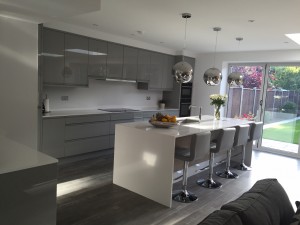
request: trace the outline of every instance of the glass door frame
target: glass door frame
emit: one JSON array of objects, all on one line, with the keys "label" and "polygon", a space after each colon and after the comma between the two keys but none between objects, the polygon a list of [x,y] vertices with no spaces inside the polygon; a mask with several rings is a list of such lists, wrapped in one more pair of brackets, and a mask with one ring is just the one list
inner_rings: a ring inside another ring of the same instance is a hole
[{"label": "glass door frame", "polygon": [[[259,120],[256,121],[262,121],[264,122],[265,109],[266,105],[267,89],[267,85],[269,80],[268,71],[269,71],[271,66],[296,66],[300,67],[300,63],[291,63],[285,62],[279,63],[281,62],[278,62],[274,63],[266,63],[265,66],[264,76],[262,80],[263,88],[263,90],[260,97],[261,101],[260,110],[261,110]],[[259,141],[258,139],[257,146],[256,144],[257,149],[263,151],[273,153],[296,158],[300,158],[300,145],[298,142],[298,153],[296,153],[285,151],[280,150],[266,147],[262,146],[262,137]]]},{"label": "glass door frame", "polygon": [[[228,75],[229,75],[231,71],[230,70],[231,66],[260,66],[263,68],[262,75],[261,88],[261,92],[259,97],[260,101],[259,103],[259,107],[257,111],[256,122],[260,121],[264,122],[265,109],[266,103],[267,90],[267,86],[269,79],[268,73],[270,66],[299,66],[300,68],[300,63],[289,62],[272,62],[268,63],[264,62],[259,62],[257,63],[229,63],[228,66]],[[283,155],[295,158],[300,158],[300,145],[298,142],[298,153],[295,153],[283,151],[271,148],[263,147],[262,144],[262,138],[255,142],[255,149],[262,151]],[[226,93],[229,94],[229,86],[227,87],[226,85]],[[228,106],[229,105],[227,105],[225,114],[226,113],[227,115]]]}]

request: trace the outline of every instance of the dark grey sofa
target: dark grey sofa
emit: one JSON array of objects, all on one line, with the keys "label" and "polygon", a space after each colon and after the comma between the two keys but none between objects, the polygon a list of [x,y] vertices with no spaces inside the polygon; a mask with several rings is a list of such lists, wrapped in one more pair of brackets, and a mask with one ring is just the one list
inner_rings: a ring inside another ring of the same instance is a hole
[{"label": "dark grey sofa", "polygon": [[299,207],[296,213],[295,213],[287,195],[285,191],[276,179],[265,179],[256,182],[252,188],[237,199],[222,206],[221,209],[214,212],[204,219],[199,225],[300,225],[300,205]]}]

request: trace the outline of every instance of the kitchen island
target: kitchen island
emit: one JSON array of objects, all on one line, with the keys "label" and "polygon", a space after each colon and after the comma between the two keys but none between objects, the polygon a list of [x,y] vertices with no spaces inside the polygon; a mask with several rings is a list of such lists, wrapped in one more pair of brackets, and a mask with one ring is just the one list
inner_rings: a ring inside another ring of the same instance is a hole
[{"label": "kitchen island", "polygon": [[[174,162],[175,140],[182,137],[187,137],[194,134],[206,131],[216,131],[220,129],[250,123],[250,121],[230,118],[221,118],[221,120],[214,120],[212,116],[203,116],[201,122],[187,123],[181,123],[177,126],[167,129],[154,127],[146,121],[142,122],[138,122],[121,124],[116,124],[116,131],[114,157],[113,183],[155,201],[168,207],[172,207],[172,190],[173,184]],[[251,144],[247,145],[246,164],[250,165],[251,161]],[[197,117],[189,117],[189,119],[197,119]]]}]

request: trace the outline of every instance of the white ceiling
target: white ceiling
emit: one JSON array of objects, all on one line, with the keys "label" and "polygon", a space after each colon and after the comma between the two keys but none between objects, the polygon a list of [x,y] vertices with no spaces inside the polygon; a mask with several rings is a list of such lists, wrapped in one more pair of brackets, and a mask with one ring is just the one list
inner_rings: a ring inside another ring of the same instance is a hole
[{"label": "white ceiling", "polygon": [[[222,28],[218,35],[218,39],[217,52],[239,51],[275,50],[296,49],[300,49],[300,46],[287,38],[284,34],[300,32],[300,0],[294,0],[190,0],[101,0],[101,10],[71,17],[60,19],[58,20],[62,22],[97,30],[107,33],[131,38],[172,49],[179,51],[183,49],[184,31],[185,19],[181,18],[181,13],[188,12],[192,14],[192,18],[188,19],[187,24],[187,33],[186,50],[196,53],[210,52],[214,51],[216,32],[213,31],[213,27],[218,26]],[[86,7],[95,0],[63,0],[73,6],[73,2],[81,2]],[[26,0],[33,2],[41,2],[49,7],[49,3],[60,2],[59,0]],[[0,0],[0,6],[13,2],[19,3],[25,0]],[[243,37],[244,41],[239,42],[234,39],[237,37]],[[248,20],[255,20],[252,24]],[[136,32],[141,30],[143,34]]]},{"label": "white ceiling", "polygon": [[85,13],[91,12],[96,10],[100,10],[100,0],[87,0],[86,2],[82,0],[0,0],[0,16],[5,17],[22,20],[35,23],[41,23],[55,20],[59,19],[63,17],[68,17]]}]

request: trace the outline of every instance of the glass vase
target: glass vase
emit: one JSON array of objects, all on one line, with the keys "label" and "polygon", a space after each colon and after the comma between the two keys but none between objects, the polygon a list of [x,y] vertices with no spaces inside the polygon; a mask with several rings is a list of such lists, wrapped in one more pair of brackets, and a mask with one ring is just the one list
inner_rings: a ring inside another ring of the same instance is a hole
[{"label": "glass vase", "polygon": [[214,116],[215,120],[220,120],[220,107],[221,106],[215,105],[214,112]]}]

